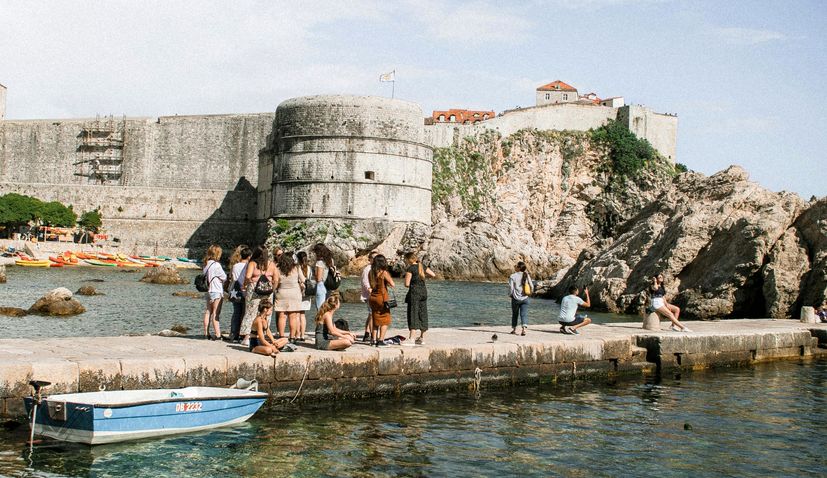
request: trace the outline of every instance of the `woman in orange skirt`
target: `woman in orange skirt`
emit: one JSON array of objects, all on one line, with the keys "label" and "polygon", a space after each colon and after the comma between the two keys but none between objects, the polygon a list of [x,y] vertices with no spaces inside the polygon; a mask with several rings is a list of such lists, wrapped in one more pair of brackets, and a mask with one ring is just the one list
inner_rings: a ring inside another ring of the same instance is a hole
[{"label": "woman in orange skirt", "polygon": [[387,259],[381,254],[374,257],[369,275],[371,290],[369,301],[372,325],[371,330],[371,345],[383,346],[386,332],[392,321],[390,310],[387,306],[387,302],[389,299],[388,287],[394,288],[394,283],[387,270]]}]

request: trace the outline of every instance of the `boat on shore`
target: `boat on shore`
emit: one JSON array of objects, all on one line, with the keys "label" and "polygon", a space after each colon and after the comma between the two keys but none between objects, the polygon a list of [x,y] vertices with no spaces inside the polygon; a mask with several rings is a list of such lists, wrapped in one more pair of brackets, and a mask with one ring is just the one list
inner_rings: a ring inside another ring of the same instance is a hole
[{"label": "boat on shore", "polygon": [[258,410],[267,398],[267,394],[257,390],[257,383],[240,380],[237,385],[246,388],[191,387],[172,389],[107,391],[61,394],[40,397],[40,387],[49,384],[45,382],[31,382],[35,388],[35,395],[24,399],[27,412],[32,419],[32,433],[63,441],[93,445],[200,431],[245,422]]},{"label": "boat on shore", "polygon": [[15,265],[19,266],[28,267],[50,267],[53,263],[47,259],[43,260],[29,259],[19,259],[15,261]]}]

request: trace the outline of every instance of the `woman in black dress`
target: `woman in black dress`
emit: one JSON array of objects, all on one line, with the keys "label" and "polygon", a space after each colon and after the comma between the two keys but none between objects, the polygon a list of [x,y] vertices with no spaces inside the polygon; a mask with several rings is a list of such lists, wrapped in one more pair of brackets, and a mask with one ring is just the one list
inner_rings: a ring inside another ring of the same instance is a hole
[{"label": "woman in black dress", "polygon": [[426,277],[430,278],[435,277],[435,273],[429,268],[423,266],[414,252],[408,252],[404,257],[407,266],[405,276],[405,284],[409,289],[405,301],[408,305],[407,310],[407,319],[409,331],[409,335],[408,340],[412,340],[415,330],[419,330],[420,334],[415,343],[420,345],[424,343],[424,334],[428,329],[427,292],[425,281]]}]

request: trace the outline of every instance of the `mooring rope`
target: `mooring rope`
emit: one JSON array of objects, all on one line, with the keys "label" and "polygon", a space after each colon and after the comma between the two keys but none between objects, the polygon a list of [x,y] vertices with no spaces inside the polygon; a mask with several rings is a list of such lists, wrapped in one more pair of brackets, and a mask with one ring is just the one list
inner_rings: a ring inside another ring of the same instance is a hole
[{"label": "mooring rope", "polygon": [[308,375],[309,369],[309,365],[311,357],[309,355],[306,362],[306,366],[304,374],[296,393],[294,397],[290,401],[289,403],[293,403],[296,400],[300,393],[307,377]]},{"label": "mooring rope", "polygon": [[482,371],[478,366],[475,370],[474,375],[474,382],[473,386],[475,393],[475,397],[478,398],[480,397],[480,393],[481,375]]}]

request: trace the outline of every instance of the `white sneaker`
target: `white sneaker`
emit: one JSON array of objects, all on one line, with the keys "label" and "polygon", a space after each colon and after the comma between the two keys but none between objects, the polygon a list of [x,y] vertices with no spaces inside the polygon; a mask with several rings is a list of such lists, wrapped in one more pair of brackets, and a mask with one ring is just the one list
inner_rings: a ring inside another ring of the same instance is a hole
[{"label": "white sneaker", "polygon": [[676,332],[680,332],[684,331],[682,329],[678,327],[673,324],[670,327],[671,330]]},{"label": "white sneaker", "polygon": [[692,332],[692,330],[691,330],[687,327],[684,326],[683,331],[684,332]]}]

